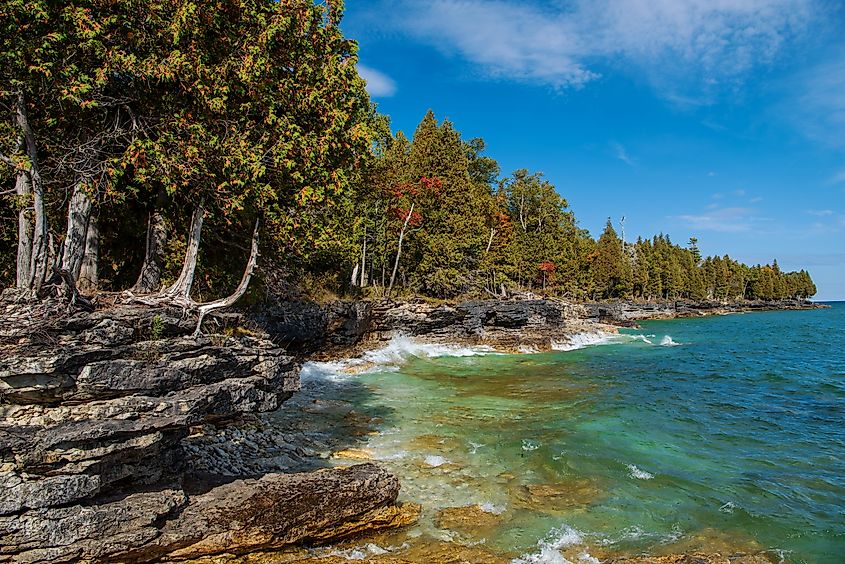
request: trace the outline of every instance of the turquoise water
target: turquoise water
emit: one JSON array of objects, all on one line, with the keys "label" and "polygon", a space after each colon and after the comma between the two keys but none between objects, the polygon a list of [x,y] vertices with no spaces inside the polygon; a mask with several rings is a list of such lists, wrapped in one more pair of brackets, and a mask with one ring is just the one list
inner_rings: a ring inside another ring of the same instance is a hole
[{"label": "turquoise water", "polygon": [[[426,511],[415,534],[476,544],[523,562],[552,562],[575,561],[615,554],[658,554],[692,550],[764,551],[775,561],[845,563],[845,303],[826,310],[760,313],[642,323],[642,328],[575,351],[528,355],[439,356],[451,351],[403,348],[404,363],[383,362],[369,373],[335,378],[355,380],[360,411],[378,413],[373,433],[360,444],[402,478],[404,498],[422,503]],[[434,515],[441,508],[473,504],[495,516],[499,523],[483,530],[458,533],[438,528]]]}]

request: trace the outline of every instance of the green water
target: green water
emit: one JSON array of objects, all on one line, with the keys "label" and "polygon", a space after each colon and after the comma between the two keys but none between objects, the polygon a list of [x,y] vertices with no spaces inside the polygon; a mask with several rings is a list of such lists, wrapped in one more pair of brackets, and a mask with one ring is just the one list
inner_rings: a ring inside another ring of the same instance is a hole
[{"label": "green water", "polygon": [[[361,445],[402,478],[402,498],[421,503],[426,510],[415,534],[464,542],[484,542],[485,548],[530,562],[558,562],[558,549],[583,545],[580,559],[613,554],[656,554],[686,550],[765,550],[775,561],[845,563],[845,303],[827,310],[765,313],[643,323],[643,328],[579,350],[529,355],[443,356],[471,351],[418,347],[399,341],[368,359],[379,364],[370,373],[346,375],[335,366],[315,365],[306,370],[306,386],[331,379],[333,396],[354,400],[359,411],[372,417],[376,433],[361,439]],[[474,504],[500,516],[500,524],[474,536],[438,529],[433,517],[439,509]]]}]

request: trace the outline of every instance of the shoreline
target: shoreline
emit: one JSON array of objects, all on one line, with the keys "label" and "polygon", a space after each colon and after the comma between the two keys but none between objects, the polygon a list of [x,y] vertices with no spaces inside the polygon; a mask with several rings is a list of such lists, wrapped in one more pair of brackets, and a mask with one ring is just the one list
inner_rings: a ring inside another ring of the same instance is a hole
[{"label": "shoreline", "polygon": [[[307,368],[300,383],[299,367],[303,362],[345,359],[381,348],[399,335],[432,346],[470,346],[511,353],[542,352],[586,333],[616,333],[619,326],[630,326],[632,311],[641,320],[678,305],[572,304],[561,299],[479,300],[443,305],[417,302],[347,302],[319,305],[287,304],[288,309],[217,316],[218,332],[191,341],[192,322],[167,308],[121,307],[39,321],[23,305],[5,304],[6,316],[0,326],[4,359],[0,364],[3,479],[7,486],[2,524],[12,531],[2,556],[37,562],[70,554],[101,561],[187,558],[282,549],[320,538],[333,546],[351,536],[409,526],[419,517],[420,507],[398,502],[399,480],[357,449],[379,421],[356,411],[333,389],[309,390]],[[317,506],[290,507],[280,522],[258,521],[244,531],[242,521],[262,512],[254,502],[231,505],[251,492],[276,488],[281,493],[293,477]],[[197,537],[205,511],[231,511],[231,522],[224,520]],[[126,503],[140,507],[126,523],[93,525],[89,520],[125,513]],[[60,532],[50,524],[59,514],[74,519],[80,530]],[[301,536],[283,534],[291,515],[303,514]],[[767,309],[817,309],[806,304],[778,304]],[[340,506],[333,502],[338,487],[351,492]],[[721,314],[717,307],[699,308],[695,316]],[[455,556],[453,549],[440,545],[438,554]],[[315,518],[314,508],[323,504],[325,517]],[[363,492],[377,482],[377,498]],[[393,562],[398,553],[372,561]],[[101,539],[124,539],[101,547]],[[53,544],[28,535],[47,535]]]}]

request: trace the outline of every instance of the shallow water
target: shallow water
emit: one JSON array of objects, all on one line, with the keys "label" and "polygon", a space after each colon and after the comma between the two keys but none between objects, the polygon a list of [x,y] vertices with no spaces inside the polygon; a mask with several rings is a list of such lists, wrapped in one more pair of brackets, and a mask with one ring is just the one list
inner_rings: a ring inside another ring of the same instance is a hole
[{"label": "shallow water", "polygon": [[[764,550],[776,561],[841,563],[845,558],[845,303],[826,310],[760,313],[643,323],[642,330],[628,330],[613,338],[580,337],[577,350],[528,355],[505,355],[448,347],[423,347],[400,341],[352,366],[358,374],[349,374],[350,363],[310,364],[304,372],[305,386],[317,390],[322,382],[332,382],[331,393],[353,403],[375,432],[358,444],[402,477],[402,498],[423,504],[425,516],[413,534],[484,545],[519,562],[564,562],[557,550],[579,547],[568,559],[585,561],[611,554],[657,554],[693,550]],[[437,528],[435,516],[440,508],[476,505],[496,516],[495,524],[460,532]]]}]

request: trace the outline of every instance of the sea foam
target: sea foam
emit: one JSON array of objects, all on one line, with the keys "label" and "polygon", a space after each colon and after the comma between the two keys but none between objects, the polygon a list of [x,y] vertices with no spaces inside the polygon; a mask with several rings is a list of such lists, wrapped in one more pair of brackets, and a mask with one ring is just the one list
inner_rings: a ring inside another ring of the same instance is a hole
[{"label": "sea foam", "polygon": [[301,370],[301,377],[302,381],[317,379],[342,380],[352,375],[364,372],[389,371],[396,371],[409,360],[413,358],[463,357],[491,354],[495,352],[491,347],[485,346],[464,347],[464,346],[424,343],[405,336],[400,336],[392,339],[386,346],[363,353],[360,357],[351,358],[337,361],[323,362],[310,361],[304,364]]},{"label": "sea foam", "polygon": [[614,342],[616,335],[612,333],[602,332],[584,332],[571,335],[566,342],[552,342],[551,349],[559,351],[569,351],[576,350],[591,346],[606,344]]},{"label": "sea foam", "polygon": [[645,480],[649,480],[654,478],[654,475],[639,468],[633,464],[629,464],[627,467],[629,471],[629,475],[631,478]]},{"label": "sea foam", "polygon": [[424,460],[426,465],[432,467],[439,467],[449,463],[449,460],[441,456],[437,455],[427,455]]},{"label": "sea foam", "polygon": [[[549,532],[547,536],[538,543],[538,551],[513,559],[510,564],[574,564],[566,558],[558,551],[563,548],[584,544],[583,534],[571,527],[564,525]],[[587,562],[591,564],[596,560],[585,552],[578,557],[578,562]]]}]

